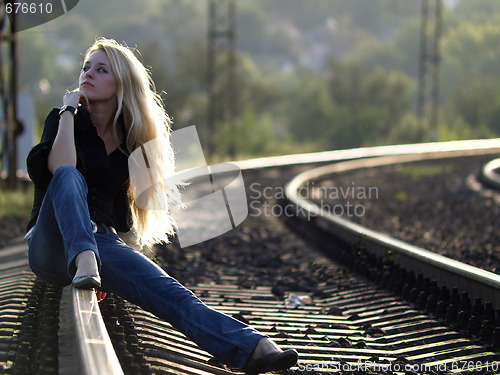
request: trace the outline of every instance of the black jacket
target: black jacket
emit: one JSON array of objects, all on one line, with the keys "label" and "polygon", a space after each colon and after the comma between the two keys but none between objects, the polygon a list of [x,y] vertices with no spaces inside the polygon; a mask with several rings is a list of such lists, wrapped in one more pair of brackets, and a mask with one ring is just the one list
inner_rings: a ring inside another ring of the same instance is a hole
[{"label": "black jacket", "polygon": [[[125,232],[129,231],[131,226],[130,212],[127,202],[127,190],[129,182],[128,163],[128,155],[121,151],[126,149],[124,143],[117,149],[107,155],[104,143],[99,136],[86,111],[81,106],[75,118],[75,143],[77,155],[77,163],[76,168],[83,176],[88,186],[88,194],[87,199],[91,219],[95,222],[115,227],[117,231]],[[30,219],[27,226],[28,230],[35,225],[44,195],[52,178],[52,174],[48,168],[48,156],[57,133],[59,122],[59,109],[54,108],[46,118],[43,132],[40,143],[33,147],[27,157],[27,171],[35,186],[34,197],[34,202]]]}]

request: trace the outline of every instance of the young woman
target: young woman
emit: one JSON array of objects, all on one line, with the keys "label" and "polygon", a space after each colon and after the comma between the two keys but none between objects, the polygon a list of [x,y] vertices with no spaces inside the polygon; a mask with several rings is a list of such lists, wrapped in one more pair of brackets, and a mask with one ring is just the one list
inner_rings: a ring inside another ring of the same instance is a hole
[{"label": "young woman", "polygon": [[[297,362],[297,352],[292,349],[283,351],[270,339],[248,326],[203,304],[198,298],[140,252],[128,247],[116,233],[134,229],[139,245],[150,245],[159,241],[168,242],[168,236],[174,234],[175,224],[167,209],[143,209],[134,202],[129,180],[128,155],[137,148],[154,139],[161,145],[162,154],[151,169],[152,176],[162,176],[173,167],[172,149],[169,142],[170,122],[148,72],[129,48],[109,39],[98,39],[87,52],[79,79],[79,89],[64,94],[62,107],[51,111],[46,120],[41,142],[32,149],[27,158],[28,172],[35,186],[34,204],[26,238],[29,245],[29,259],[32,270],[42,281],[61,286],[72,285],[78,288],[98,288],[118,295],[165,319],[204,349],[230,366],[235,366],[248,373],[255,373],[286,369]],[[159,186],[156,191],[161,191],[172,202],[180,202],[177,186]],[[154,207],[160,204],[153,188],[147,206]],[[165,178],[155,178],[161,185]]]}]

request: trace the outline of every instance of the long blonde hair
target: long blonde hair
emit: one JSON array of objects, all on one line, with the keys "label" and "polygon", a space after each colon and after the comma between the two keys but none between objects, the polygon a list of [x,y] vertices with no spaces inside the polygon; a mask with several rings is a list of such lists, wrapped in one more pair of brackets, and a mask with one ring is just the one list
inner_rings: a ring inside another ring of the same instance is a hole
[{"label": "long blonde hair", "polygon": [[138,206],[133,194],[130,184],[128,189],[129,205],[132,216],[132,228],[135,233],[138,245],[151,247],[154,243],[163,242],[168,243],[170,236],[174,235],[176,226],[169,207],[165,207],[165,201],[176,204],[180,204],[180,195],[176,184],[167,184],[166,177],[174,172],[174,153],[170,142],[171,120],[164,107],[162,99],[157,93],[154,83],[148,71],[135,55],[132,49],[125,45],[120,45],[113,39],[98,38],[92,46],[86,51],[86,60],[93,51],[101,49],[108,55],[117,84],[117,99],[118,107],[113,120],[114,139],[118,139],[118,122],[122,116],[125,128],[125,138],[128,154],[154,139],[156,143],[156,149],[160,154],[154,154],[155,162],[147,164],[152,181],[157,181],[157,186],[147,192],[147,208],[142,204]]}]

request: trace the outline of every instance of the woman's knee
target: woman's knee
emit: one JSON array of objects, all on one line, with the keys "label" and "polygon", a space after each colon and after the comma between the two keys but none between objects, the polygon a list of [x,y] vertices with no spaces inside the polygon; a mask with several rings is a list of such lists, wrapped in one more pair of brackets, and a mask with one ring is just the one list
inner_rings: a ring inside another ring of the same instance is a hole
[{"label": "woman's knee", "polygon": [[71,283],[71,279],[65,271],[64,265],[58,264],[60,262],[55,262],[53,265],[48,262],[41,262],[34,257],[29,256],[29,265],[33,273],[41,280],[46,283],[59,287],[65,287]]},{"label": "woman's knee", "polygon": [[34,269],[32,269],[32,271],[37,277],[39,279],[44,282],[53,286],[62,288],[67,286],[71,284],[71,279],[65,275],[56,275],[44,272]]},{"label": "woman's knee", "polygon": [[80,173],[74,166],[67,164],[66,165],[62,165],[56,169],[53,175],[54,178],[57,178],[62,176],[73,175],[79,175]]},{"label": "woman's knee", "polygon": [[87,190],[87,185],[85,179],[81,173],[77,169],[71,165],[63,165],[58,167],[54,173],[51,184],[58,184],[59,182],[63,182],[67,185],[72,183],[80,185],[83,189]]}]

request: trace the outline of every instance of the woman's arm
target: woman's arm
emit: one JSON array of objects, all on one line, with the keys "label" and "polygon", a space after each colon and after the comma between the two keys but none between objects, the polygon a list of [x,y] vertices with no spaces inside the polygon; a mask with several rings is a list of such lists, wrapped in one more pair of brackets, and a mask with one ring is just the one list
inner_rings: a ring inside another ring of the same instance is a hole
[{"label": "woman's arm", "polygon": [[63,165],[71,165],[76,167],[76,150],[74,140],[74,114],[69,111],[66,111],[61,114],[59,128],[57,134],[48,157],[48,168],[53,175],[57,168]]},{"label": "woman's arm", "polygon": [[[74,114],[70,111],[64,111],[60,117],[58,131],[48,157],[48,169],[53,174],[61,165],[71,165],[75,168],[77,159],[76,154],[76,150],[74,140]],[[63,99],[63,104],[76,108],[80,102],[84,102],[88,104],[85,96],[78,90],[66,93]]]}]

